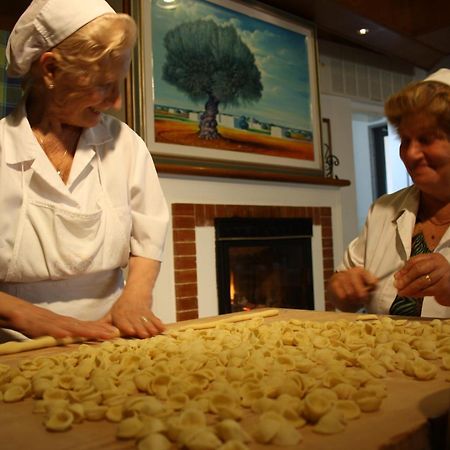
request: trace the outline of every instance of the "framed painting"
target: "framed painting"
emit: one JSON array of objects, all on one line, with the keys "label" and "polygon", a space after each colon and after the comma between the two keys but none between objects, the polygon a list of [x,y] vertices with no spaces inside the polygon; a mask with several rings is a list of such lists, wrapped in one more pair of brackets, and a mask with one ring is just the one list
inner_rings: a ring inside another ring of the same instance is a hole
[{"label": "framed painting", "polygon": [[216,0],[140,0],[138,14],[140,33],[138,68],[135,72],[135,93],[141,94],[135,106],[135,125],[146,140],[157,166],[167,172],[183,173],[185,168],[191,168],[193,173],[207,175],[237,173],[244,177],[263,178],[271,174],[323,176],[323,165],[317,72],[316,40],[314,27],[293,17],[255,2],[244,2]]}]

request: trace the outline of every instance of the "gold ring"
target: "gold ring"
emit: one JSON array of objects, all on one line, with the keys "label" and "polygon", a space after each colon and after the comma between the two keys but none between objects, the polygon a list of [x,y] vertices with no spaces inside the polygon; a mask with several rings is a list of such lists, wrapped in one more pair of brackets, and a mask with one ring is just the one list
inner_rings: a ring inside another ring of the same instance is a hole
[{"label": "gold ring", "polygon": [[149,320],[147,317],[143,316],[141,316],[141,318],[142,322],[147,323]]},{"label": "gold ring", "polygon": [[427,275],[426,273],[425,278],[428,283],[431,283],[432,281],[431,277],[428,273]]}]

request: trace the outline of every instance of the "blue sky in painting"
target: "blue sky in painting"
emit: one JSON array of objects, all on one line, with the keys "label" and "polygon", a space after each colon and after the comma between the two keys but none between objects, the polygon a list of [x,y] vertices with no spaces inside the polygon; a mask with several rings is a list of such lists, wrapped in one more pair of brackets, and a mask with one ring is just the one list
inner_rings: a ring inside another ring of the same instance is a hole
[{"label": "blue sky in painting", "polygon": [[152,34],[154,93],[155,103],[202,111],[203,103],[195,104],[184,94],[162,80],[162,68],[165,58],[165,52],[163,41],[166,32],[183,22],[211,18],[219,24],[234,24],[243,40],[253,53],[262,76],[263,91],[262,97],[258,102],[245,105],[224,107],[219,105],[220,112],[237,115],[243,114],[264,121],[290,127],[312,130],[311,103],[306,36],[298,32],[257,19],[227,8],[223,8],[214,3],[200,0],[182,0],[176,9],[163,9],[157,6],[157,1],[152,1]]}]

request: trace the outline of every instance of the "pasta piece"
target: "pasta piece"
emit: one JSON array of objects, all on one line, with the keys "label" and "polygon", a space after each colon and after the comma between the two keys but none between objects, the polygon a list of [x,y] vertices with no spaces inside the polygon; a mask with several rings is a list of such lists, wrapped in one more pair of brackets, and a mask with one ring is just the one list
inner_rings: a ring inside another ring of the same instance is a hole
[{"label": "pasta piece", "polygon": [[242,411],[240,407],[236,405],[223,405],[225,406],[221,406],[217,407],[217,409],[216,414],[219,419],[232,419],[239,420],[241,419],[243,415]]},{"label": "pasta piece", "polygon": [[358,405],[355,401],[349,400],[338,400],[335,405],[336,410],[340,412],[343,416],[345,420],[353,420],[359,418],[361,415],[361,411]]},{"label": "pasta piece", "polygon": [[75,376],[71,374],[64,374],[58,377],[58,383],[57,383],[60,388],[67,390],[73,389],[76,384],[77,384],[77,380]]},{"label": "pasta piece", "polygon": [[[314,423],[316,422],[331,409],[337,398],[336,394],[330,390],[320,389],[316,389],[307,395],[304,400],[304,415],[307,420]],[[333,393],[336,397],[332,398],[334,397],[329,393]]]},{"label": "pasta piece", "polygon": [[245,371],[241,368],[237,367],[227,367],[225,370],[225,375],[228,381],[240,381],[243,379],[245,375]]},{"label": "pasta piece", "polygon": [[156,417],[142,417],[141,420],[143,424],[143,430],[139,433],[137,437],[144,437],[148,434],[155,434],[162,433],[166,432],[168,428],[166,424],[160,419]]},{"label": "pasta piece", "polygon": [[72,413],[73,417],[73,422],[76,423],[81,423],[84,419],[85,417],[83,405],[78,403],[68,404],[67,409]]},{"label": "pasta piece", "polygon": [[169,384],[171,381],[171,376],[166,374],[159,374],[151,379],[150,386],[151,392],[161,399],[166,399],[168,395],[167,393]]},{"label": "pasta piece", "polygon": [[116,423],[120,422],[123,418],[123,406],[121,405],[112,405],[114,406],[109,406],[105,413],[105,418],[111,422],[115,422]]},{"label": "pasta piece", "polygon": [[21,386],[27,394],[29,392],[31,388],[31,384],[29,380],[22,375],[18,375],[14,377],[13,377],[11,381],[11,384]]},{"label": "pasta piece", "polygon": [[47,378],[33,378],[32,382],[31,383],[31,388],[34,393],[35,398],[42,398],[44,394],[45,391],[56,386],[54,381]]},{"label": "pasta piece", "polygon": [[129,439],[134,438],[139,435],[139,434],[143,429],[143,423],[138,417],[134,416],[133,417],[129,417],[122,420],[118,425],[116,433],[116,437],[123,439]]},{"label": "pasta piece", "polygon": [[258,442],[264,444],[270,443],[277,433],[281,426],[282,418],[266,413],[260,416],[252,434],[254,439]]},{"label": "pasta piece", "polygon": [[372,412],[376,411],[380,408],[381,402],[381,398],[377,397],[374,393],[367,389],[362,389],[354,394],[353,399],[358,405],[362,412]]},{"label": "pasta piece", "polygon": [[334,434],[339,433],[345,430],[345,423],[344,418],[341,412],[335,409],[329,412],[322,416],[314,426],[313,431],[320,434]]},{"label": "pasta piece", "polygon": [[164,412],[164,406],[162,402],[158,399],[152,396],[147,396],[143,397],[131,398],[125,405],[125,410],[128,411],[137,412],[142,415],[151,416],[158,415]]},{"label": "pasta piece", "polygon": [[280,405],[280,406],[276,411],[284,418],[295,427],[298,428],[305,426],[307,422],[306,421],[294,408]]},{"label": "pasta piece", "polygon": [[367,371],[371,375],[376,378],[385,378],[387,375],[387,371],[385,367],[381,364],[377,362],[370,362],[372,363],[364,364],[363,366]]},{"label": "pasta piece", "polygon": [[381,399],[385,398],[387,396],[387,392],[386,385],[382,383],[377,380],[374,380],[367,382],[364,387],[364,389],[370,392],[371,392],[377,397]]},{"label": "pasta piece", "polygon": [[7,403],[11,403],[20,401],[25,397],[26,393],[23,387],[18,385],[11,385],[3,394],[3,401]]},{"label": "pasta piece", "polygon": [[229,419],[225,419],[217,424],[215,428],[217,434],[222,441],[226,441],[235,440],[245,442],[250,442],[251,438],[246,431],[242,429],[238,422],[234,420]]},{"label": "pasta piece", "polygon": [[251,407],[252,411],[258,414],[268,411],[273,410],[276,408],[276,402],[274,399],[270,399],[266,397],[262,397],[254,401],[251,405]]},{"label": "pasta piece", "polygon": [[134,376],[133,380],[138,390],[142,392],[146,392],[150,393],[151,385],[150,383],[152,378],[150,374],[146,373],[139,373]]},{"label": "pasta piece", "polygon": [[44,424],[47,430],[52,431],[65,431],[71,428],[73,421],[73,415],[70,411],[66,410],[57,410],[52,413],[45,422]]},{"label": "pasta piece", "polygon": [[193,427],[195,428],[184,429],[182,430],[178,439],[179,443],[184,447],[190,450],[216,450],[222,443],[219,439],[211,430],[206,427]]},{"label": "pasta piece", "polygon": [[187,409],[181,413],[179,417],[179,422],[182,427],[202,427],[206,426],[206,418],[203,412],[199,410],[191,409]]},{"label": "pasta piece", "polygon": [[121,393],[119,389],[114,391],[104,391],[101,393],[103,398],[103,402],[102,403],[107,406],[121,406],[125,404],[127,399],[127,397],[126,393]]},{"label": "pasta piece", "polygon": [[66,399],[68,395],[67,391],[57,388],[47,388],[43,393],[42,399],[47,400],[47,401],[56,400]]},{"label": "pasta piece", "polygon": [[171,443],[163,434],[157,433],[150,433],[143,438],[139,441],[137,446],[138,450],[169,450],[173,447]]},{"label": "pasta piece", "polygon": [[430,380],[436,377],[437,371],[437,367],[433,364],[432,364],[421,358],[418,358],[413,361],[410,361],[411,365],[411,371],[413,375],[419,380]]},{"label": "pasta piece", "polygon": [[171,395],[168,400],[167,402],[167,406],[171,409],[176,411],[179,410],[183,409],[189,401],[189,397],[186,394],[182,393],[178,393],[180,394]]},{"label": "pasta piece", "polygon": [[323,386],[327,388],[332,388],[337,385],[345,382],[345,379],[343,375],[340,371],[336,370],[330,370],[324,374],[324,376],[321,381]]},{"label": "pasta piece", "polygon": [[87,401],[82,403],[84,411],[84,415],[87,420],[92,421],[97,421],[101,420],[106,417],[105,416],[108,409],[108,407],[104,405],[99,405],[92,401]]},{"label": "pasta piece", "polygon": [[255,388],[250,387],[249,389],[246,389],[245,386],[241,392],[242,399],[241,400],[241,405],[245,407],[251,407],[252,404],[259,399],[262,398],[266,397],[265,392],[260,388],[255,387]]},{"label": "pasta piece", "polygon": [[[76,391],[75,395],[71,396],[78,401],[83,402],[101,403],[100,402],[102,398],[102,395],[94,386],[90,385],[85,388],[78,391]],[[45,393],[44,392],[44,398],[47,398],[45,397]]]},{"label": "pasta piece", "polygon": [[342,400],[350,399],[354,395],[357,390],[353,385],[346,383],[339,383],[332,387],[333,391],[337,394],[338,398]]},{"label": "pasta piece", "polygon": [[280,422],[280,426],[271,442],[273,444],[279,446],[296,446],[301,442],[302,438],[301,434],[293,425],[286,421]]}]

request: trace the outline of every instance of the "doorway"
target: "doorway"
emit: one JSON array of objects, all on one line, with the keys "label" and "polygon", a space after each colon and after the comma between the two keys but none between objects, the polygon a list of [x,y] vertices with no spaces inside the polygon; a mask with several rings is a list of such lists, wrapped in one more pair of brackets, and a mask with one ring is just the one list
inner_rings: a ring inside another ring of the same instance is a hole
[{"label": "doorway", "polygon": [[352,131],[355,167],[355,178],[357,209],[358,227],[360,231],[364,225],[368,211],[372,203],[382,195],[397,191],[413,184],[399,156],[399,148],[400,142],[395,130],[390,125],[382,114],[382,110],[380,107],[380,114],[373,112],[353,112],[352,117]]}]

